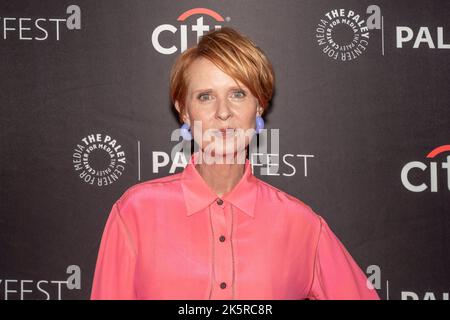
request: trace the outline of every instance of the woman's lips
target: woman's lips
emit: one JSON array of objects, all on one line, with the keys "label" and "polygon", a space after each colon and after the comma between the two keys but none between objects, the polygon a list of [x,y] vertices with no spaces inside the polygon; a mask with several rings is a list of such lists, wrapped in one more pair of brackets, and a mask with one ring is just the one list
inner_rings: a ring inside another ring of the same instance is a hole
[{"label": "woman's lips", "polygon": [[216,135],[222,136],[225,137],[229,137],[234,136],[236,132],[235,133],[235,128],[223,128],[221,129],[217,129],[216,131]]}]

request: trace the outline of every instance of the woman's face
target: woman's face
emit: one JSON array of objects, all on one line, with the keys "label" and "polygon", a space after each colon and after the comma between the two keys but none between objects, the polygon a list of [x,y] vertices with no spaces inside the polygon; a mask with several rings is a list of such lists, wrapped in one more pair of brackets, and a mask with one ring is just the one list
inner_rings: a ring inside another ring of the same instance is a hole
[{"label": "woman's face", "polygon": [[[188,82],[188,86],[185,104],[185,113],[182,118],[190,127],[195,140],[201,147],[202,151],[218,157],[236,153],[245,150],[254,133],[256,115],[261,115],[263,110],[258,104],[256,97],[252,95],[248,88],[239,81],[235,82],[231,77],[222,71],[213,63],[205,58],[197,58],[187,70],[186,78]],[[199,141],[198,131],[201,125],[201,141]],[[177,101],[175,103],[176,110],[180,111]]]}]

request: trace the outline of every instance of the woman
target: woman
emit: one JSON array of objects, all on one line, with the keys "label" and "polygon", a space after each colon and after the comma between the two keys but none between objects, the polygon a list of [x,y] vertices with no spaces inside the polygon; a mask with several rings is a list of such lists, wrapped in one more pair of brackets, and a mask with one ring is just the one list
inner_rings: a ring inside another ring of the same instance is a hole
[{"label": "woman", "polygon": [[247,155],[247,147],[253,135],[247,134],[261,131],[264,125],[261,117],[272,97],[274,77],[271,65],[262,51],[250,40],[229,27],[224,27],[204,35],[198,45],[183,52],[174,64],[171,73],[171,98],[182,123],[182,135],[187,140],[194,139],[201,149],[193,154],[182,172],[137,184],[128,189],[112,207],[101,241],[91,295],[91,299],[379,299],[375,289],[367,282],[364,274],[321,216],[300,200],[254,177]]}]

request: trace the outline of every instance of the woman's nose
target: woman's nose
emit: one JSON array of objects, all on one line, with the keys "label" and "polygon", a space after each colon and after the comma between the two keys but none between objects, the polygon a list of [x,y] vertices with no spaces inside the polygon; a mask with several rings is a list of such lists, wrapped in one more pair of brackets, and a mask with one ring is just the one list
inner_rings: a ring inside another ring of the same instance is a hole
[{"label": "woman's nose", "polygon": [[217,106],[217,117],[222,120],[227,120],[231,115],[231,111],[226,100],[227,99],[218,99]]}]

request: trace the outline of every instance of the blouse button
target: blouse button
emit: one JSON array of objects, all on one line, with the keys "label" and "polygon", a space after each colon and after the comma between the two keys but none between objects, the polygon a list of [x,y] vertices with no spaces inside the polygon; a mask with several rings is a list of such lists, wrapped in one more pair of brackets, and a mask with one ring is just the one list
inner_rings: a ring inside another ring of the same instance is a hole
[{"label": "blouse button", "polygon": [[220,199],[216,199],[218,200],[216,201],[218,205],[222,205],[223,204],[223,200],[219,198]]},{"label": "blouse button", "polygon": [[223,289],[227,288],[226,287],[226,283],[224,282],[223,282],[220,284],[220,288]]},{"label": "blouse button", "polygon": [[219,238],[220,242],[224,242],[225,240],[225,236],[221,235]]}]

